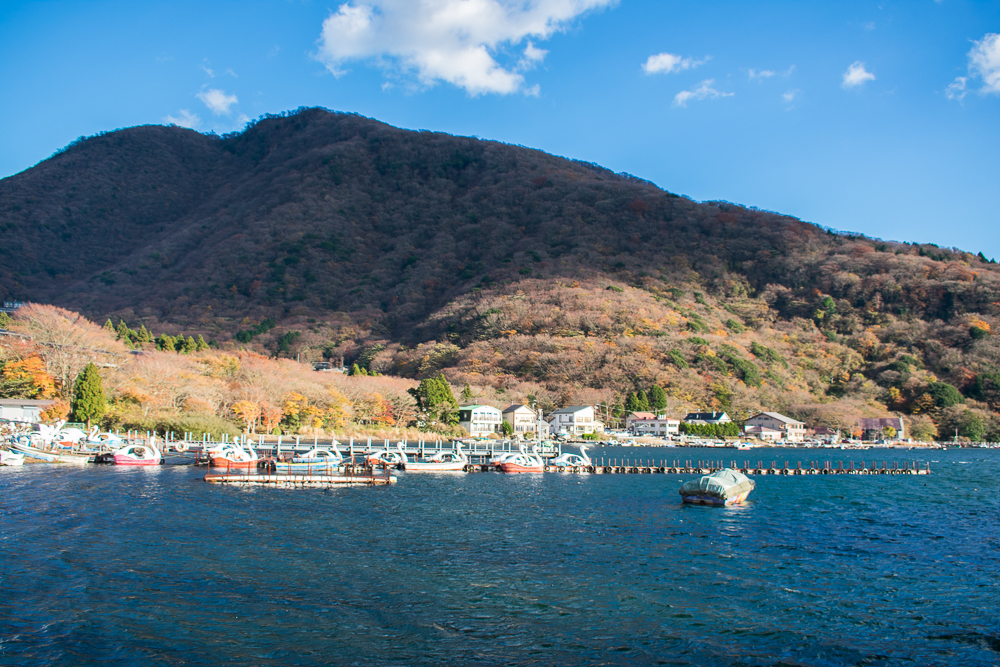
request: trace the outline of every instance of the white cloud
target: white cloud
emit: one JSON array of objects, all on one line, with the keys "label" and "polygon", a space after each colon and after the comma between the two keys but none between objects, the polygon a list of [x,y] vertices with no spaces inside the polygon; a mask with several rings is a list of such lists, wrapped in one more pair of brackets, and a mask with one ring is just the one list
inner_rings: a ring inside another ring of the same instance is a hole
[{"label": "white cloud", "polygon": [[769,70],[761,70],[749,69],[748,72],[750,81],[751,80],[757,79],[761,80],[775,76],[776,72]]},{"label": "white cloud", "polygon": [[959,76],[946,89],[945,93],[948,99],[955,99],[962,101],[966,94],[966,89],[968,78]]},{"label": "white cloud", "polygon": [[695,68],[707,62],[708,58],[697,60],[690,58],[683,58],[678,55],[665,52],[651,55],[642,66],[643,70],[648,74],[667,73],[678,72]]},{"label": "white cloud", "polygon": [[865,82],[876,79],[875,75],[867,71],[864,63],[860,61],[856,61],[850,65],[848,69],[843,76],[842,85],[843,88],[853,88],[864,84]]},{"label": "white cloud", "polygon": [[674,101],[674,106],[686,107],[688,101],[693,100],[715,99],[715,98],[732,96],[736,93],[730,92],[722,92],[712,87],[714,83],[714,79],[709,79],[701,82],[698,87],[691,91],[682,91],[675,96]]},{"label": "white cloud", "polygon": [[217,89],[208,89],[200,92],[196,95],[211,111],[217,115],[229,115],[233,105],[238,103],[237,95],[227,95],[224,91]]},{"label": "white cloud", "polygon": [[787,103],[793,103],[797,98],[798,94],[798,90],[791,90],[786,92],[782,95],[782,99]]},{"label": "white cloud", "polygon": [[195,114],[186,109],[183,109],[179,111],[177,116],[169,115],[164,118],[165,123],[191,129],[197,129],[201,124],[201,119]]},{"label": "white cloud", "polygon": [[974,47],[969,53],[969,68],[970,74],[981,78],[984,85],[980,90],[984,93],[1000,94],[1000,33],[988,33],[982,39],[974,43]]},{"label": "white cloud", "polygon": [[336,77],[345,74],[344,66],[351,61],[372,60],[389,69],[395,67],[415,74],[423,85],[433,85],[442,80],[464,89],[471,95],[490,93],[508,94],[523,90],[525,83],[521,70],[537,65],[547,53],[529,42],[518,63],[512,67],[505,66],[496,59],[508,48],[519,44],[528,38],[543,40],[567,28],[570,22],[588,10],[611,6],[616,0],[350,0],[343,4],[324,21],[316,56]]},{"label": "white cloud", "polygon": [[215,74],[213,70],[208,67],[204,65],[199,66],[203,69],[203,70],[210,78],[214,78]]},{"label": "white cloud", "polygon": [[225,72],[235,78],[238,78],[238,76],[233,69],[229,68]]}]

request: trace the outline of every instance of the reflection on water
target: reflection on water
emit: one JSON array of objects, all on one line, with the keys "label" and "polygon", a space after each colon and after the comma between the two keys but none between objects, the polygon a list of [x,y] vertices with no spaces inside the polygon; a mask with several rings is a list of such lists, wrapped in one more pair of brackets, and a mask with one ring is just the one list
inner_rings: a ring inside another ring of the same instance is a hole
[{"label": "reflection on water", "polygon": [[[685,477],[674,475],[406,475],[393,488],[316,490],[217,488],[202,483],[200,468],[0,468],[0,664],[407,664],[647,664],[697,665],[990,664],[1000,662],[998,478],[1000,452],[960,450],[934,453],[933,476],[760,477],[747,505],[727,508],[683,507],[676,491]],[[721,452],[629,449],[591,452],[596,457],[780,460],[926,460],[921,452]]]}]

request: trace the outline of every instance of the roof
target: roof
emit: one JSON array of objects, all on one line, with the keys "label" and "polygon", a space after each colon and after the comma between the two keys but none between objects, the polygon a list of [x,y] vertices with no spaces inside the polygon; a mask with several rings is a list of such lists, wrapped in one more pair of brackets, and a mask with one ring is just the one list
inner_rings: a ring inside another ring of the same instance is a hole
[{"label": "roof", "polygon": [[728,418],[725,412],[696,412],[692,413],[688,413],[684,421],[695,421],[714,422],[720,420],[724,417]]},{"label": "roof", "polygon": [[781,433],[780,430],[767,427],[757,426],[746,427],[745,432],[748,433]]},{"label": "roof", "polygon": [[459,410],[471,410],[483,408],[487,408],[497,410],[499,409],[489,405],[484,405],[474,404],[472,405],[464,405],[459,407]]},{"label": "roof", "polygon": [[17,399],[16,399],[0,399],[0,406],[32,407],[47,407],[55,404],[54,400]]},{"label": "roof", "polygon": [[655,418],[655,414],[650,412],[630,412],[626,419],[650,419]]},{"label": "roof", "polygon": [[536,412],[532,408],[526,405],[522,404],[513,404],[502,410],[502,413],[506,414],[507,413],[516,411],[523,408],[529,410],[534,414]]},{"label": "roof", "polygon": [[548,414],[549,416],[557,414],[571,414],[585,410],[589,409],[593,409],[593,406],[587,405],[582,406],[568,406],[554,411]]},{"label": "roof", "polygon": [[890,427],[895,429],[898,431],[902,429],[902,419],[897,417],[895,418],[859,418],[859,426],[864,430],[879,430],[886,427]]},{"label": "roof", "polygon": [[750,419],[762,416],[766,416],[775,420],[788,424],[803,424],[805,423],[785,416],[779,413],[773,412],[762,412],[755,415]]}]

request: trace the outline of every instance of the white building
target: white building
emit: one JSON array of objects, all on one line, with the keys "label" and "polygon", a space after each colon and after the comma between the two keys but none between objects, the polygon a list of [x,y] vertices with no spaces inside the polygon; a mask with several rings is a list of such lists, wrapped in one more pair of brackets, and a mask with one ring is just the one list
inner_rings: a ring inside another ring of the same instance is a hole
[{"label": "white building", "polygon": [[761,428],[762,429],[770,429],[781,432],[782,439],[789,442],[802,442],[805,437],[805,424],[775,412],[764,412],[756,414],[745,422],[745,429]]},{"label": "white building", "polygon": [[468,405],[459,407],[459,425],[473,437],[481,437],[499,431],[503,416],[500,410],[494,407],[486,405]]},{"label": "white building", "polygon": [[51,400],[11,399],[0,399],[0,420],[4,420],[17,422],[36,423],[40,421],[40,413],[52,405],[56,402]]},{"label": "white building", "polygon": [[724,412],[716,412],[700,412],[688,413],[684,420],[685,423],[694,424],[715,424],[719,425],[731,422],[731,418]]},{"label": "white building", "polygon": [[[680,420],[666,417],[666,415],[652,415],[639,417],[638,415],[647,413],[632,413],[627,421],[627,427],[630,432],[637,436],[650,436],[667,437],[679,435]],[[636,415],[635,419],[632,415]]]},{"label": "white building", "polygon": [[545,416],[553,434],[558,435],[580,435],[604,431],[604,423],[596,420],[593,406],[569,406],[555,411]]},{"label": "white building", "polygon": [[531,407],[521,404],[512,404],[502,411],[503,420],[511,424],[515,436],[525,437],[536,434],[540,429],[542,437],[547,437],[549,430],[549,424],[543,420],[539,425],[537,413]]}]

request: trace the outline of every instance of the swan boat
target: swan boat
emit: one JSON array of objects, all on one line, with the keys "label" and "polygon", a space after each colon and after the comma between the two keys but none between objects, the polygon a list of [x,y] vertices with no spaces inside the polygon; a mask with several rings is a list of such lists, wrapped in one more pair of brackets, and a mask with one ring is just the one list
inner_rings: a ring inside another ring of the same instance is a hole
[{"label": "swan boat", "polygon": [[404,461],[402,465],[403,469],[408,472],[461,472],[465,470],[468,463],[468,458],[462,450],[462,446],[460,442],[457,446],[457,453],[449,452],[439,452],[427,459],[414,461]]},{"label": "swan boat", "polygon": [[5,466],[24,466],[25,456],[23,453],[13,451],[0,449],[0,465]]},{"label": "swan boat", "polygon": [[162,456],[155,444],[137,444],[127,445],[115,451],[113,455],[115,465],[128,465],[139,466],[158,465],[162,463]]},{"label": "swan boat", "polygon": [[365,463],[370,466],[380,465],[385,466],[392,467],[404,465],[410,461],[404,450],[402,442],[397,442],[397,451],[383,449],[379,449],[372,452],[365,458]]},{"label": "swan boat", "polygon": [[222,445],[214,448],[208,451],[210,465],[214,467],[227,468],[256,468],[258,460],[257,454],[253,447],[249,447],[245,448],[236,443],[226,443]]},{"label": "swan boat", "polygon": [[592,460],[586,454],[587,445],[580,445],[580,454],[564,453],[552,460],[549,465],[559,468],[589,468],[592,464]]},{"label": "swan boat", "polygon": [[541,456],[537,452],[537,448],[532,447],[532,453],[520,453],[512,457],[506,459],[500,463],[500,470],[505,473],[540,473],[544,472],[544,463]]},{"label": "swan boat", "polygon": [[334,442],[333,451],[321,448],[315,448],[300,456],[294,457],[291,462],[274,462],[274,468],[276,472],[290,473],[321,474],[330,474],[338,471],[343,461],[343,456]]},{"label": "swan boat", "polygon": [[684,503],[720,506],[725,506],[742,503],[755,487],[755,482],[744,474],[731,469],[727,468],[694,480],[686,482],[682,485],[679,491]]}]

